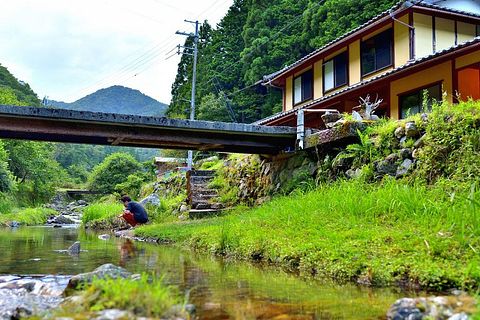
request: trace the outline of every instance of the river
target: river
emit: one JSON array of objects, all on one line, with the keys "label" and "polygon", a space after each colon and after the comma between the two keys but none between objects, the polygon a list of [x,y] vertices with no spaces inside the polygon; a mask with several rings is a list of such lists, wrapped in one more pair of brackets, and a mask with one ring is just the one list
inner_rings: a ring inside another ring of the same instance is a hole
[{"label": "river", "polygon": [[[111,263],[122,266],[134,273],[146,271],[165,276],[167,282],[177,286],[189,298],[189,302],[196,305],[198,319],[384,319],[386,311],[395,300],[406,295],[398,290],[360,287],[350,284],[342,285],[310,279],[305,279],[273,267],[258,266],[247,263],[225,261],[197,254],[171,246],[137,242],[113,237],[107,240],[101,240],[96,233],[77,228],[24,227],[12,229],[0,229],[0,275],[71,275],[90,271],[105,263]],[[82,251],[79,256],[73,256],[57,251],[67,248],[76,241],[81,241]]]}]

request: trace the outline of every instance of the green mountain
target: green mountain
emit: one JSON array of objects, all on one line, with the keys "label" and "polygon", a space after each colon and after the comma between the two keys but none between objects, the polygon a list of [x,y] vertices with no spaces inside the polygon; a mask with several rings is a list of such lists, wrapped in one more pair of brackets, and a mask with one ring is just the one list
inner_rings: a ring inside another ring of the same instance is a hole
[{"label": "green mountain", "polygon": [[18,100],[22,102],[22,104],[34,106],[40,105],[40,101],[35,93],[26,82],[19,80],[8,71],[8,69],[0,64],[0,88],[7,90],[13,94],[16,98]]},{"label": "green mountain", "polygon": [[51,107],[74,110],[99,112],[116,113],[141,115],[150,116],[163,116],[168,106],[140,92],[140,91],[125,87],[116,85],[103,89],[101,89],[74,102],[68,103],[51,100],[46,104]]}]

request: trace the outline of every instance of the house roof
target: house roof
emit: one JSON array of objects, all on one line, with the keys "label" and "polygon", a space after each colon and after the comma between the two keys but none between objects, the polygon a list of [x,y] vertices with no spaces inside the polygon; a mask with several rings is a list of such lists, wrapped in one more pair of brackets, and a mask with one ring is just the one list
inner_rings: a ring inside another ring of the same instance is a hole
[{"label": "house roof", "polygon": [[263,77],[263,84],[267,85],[272,81],[287,72],[302,64],[302,63],[311,58],[318,55],[331,47],[338,42],[343,40],[355,34],[368,26],[373,24],[382,22],[382,19],[387,18],[393,15],[393,16],[407,9],[416,7],[419,8],[424,7],[424,8],[440,10],[442,11],[469,16],[469,17],[480,18],[480,15],[475,13],[463,11],[434,4],[426,3],[421,1],[409,6],[407,1],[401,0],[391,8],[379,14],[368,21],[353,29],[303,57],[278,71]]},{"label": "house roof", "polygon": [[307,104],[301,107],[278,113],[253,123],[254,124],[261,125],[266,123],[294,113],[298,110],[308,108],[328,99],[369,84],[378,80],[386,78],[395,73],[407,69],[417,66],[449,53],[462,49],[475,46],[480,44],[480,36],[471,40],[456,45],[437,52],[433,54],[410,61],[403,65],[388,71],[384,73],[362,81],[353,85],[344,88],[335,92],[314,100]]}]

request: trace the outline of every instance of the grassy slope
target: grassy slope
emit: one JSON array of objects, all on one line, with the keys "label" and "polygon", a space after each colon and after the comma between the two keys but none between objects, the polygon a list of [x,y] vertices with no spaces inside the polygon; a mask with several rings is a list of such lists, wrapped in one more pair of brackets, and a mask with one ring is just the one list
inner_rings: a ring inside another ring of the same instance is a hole
[{"label": "grassy slope", "polygon": [[343,280],[360,280],[378,285],[383,285],[405,280],[426,287],[441,289],[454,286],[475,287],[480,281],[480,259],[477,253],[480,249],[479,233],[480,229],[472,202],[466,200],[468,194],[451,196],[440,187],[429,188],[419,185],[408,186],[399,181],[390,180],[380,186],[356,181],[338,182],[307,193],[278,198],[263,206],[229,216],[199,221],[147,226],[137,229],[137,234],[171,240],[200,250],[247,259],[267,261],[296,268],[302,271]]},{"label": "grassy slope", "polygon": [[44,208],[38,207],[40,208],[30,208],[21,210],[15,213],[0,214],[0,226],[5,225],[13,221],[16,221],[23,225],[36,225],[45,224],[49,216],[57,214],[55,210]]}]

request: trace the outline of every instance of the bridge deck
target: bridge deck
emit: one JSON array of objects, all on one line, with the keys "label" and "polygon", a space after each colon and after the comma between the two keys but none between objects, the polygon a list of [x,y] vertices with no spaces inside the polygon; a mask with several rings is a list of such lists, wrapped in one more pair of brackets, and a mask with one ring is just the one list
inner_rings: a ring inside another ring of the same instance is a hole
[{"label": "bridge deck", "polygon": [[286,148],[294,148],[296,135],[296,129],[289,127],[271,127],[258,125],[174,119],[162,117],[136,116],[130,115],[32,107],[23,107],[0,105],[0,138],[77,143],[173,149],[186,149],[246,153],[269,154],[275,154]]}]

